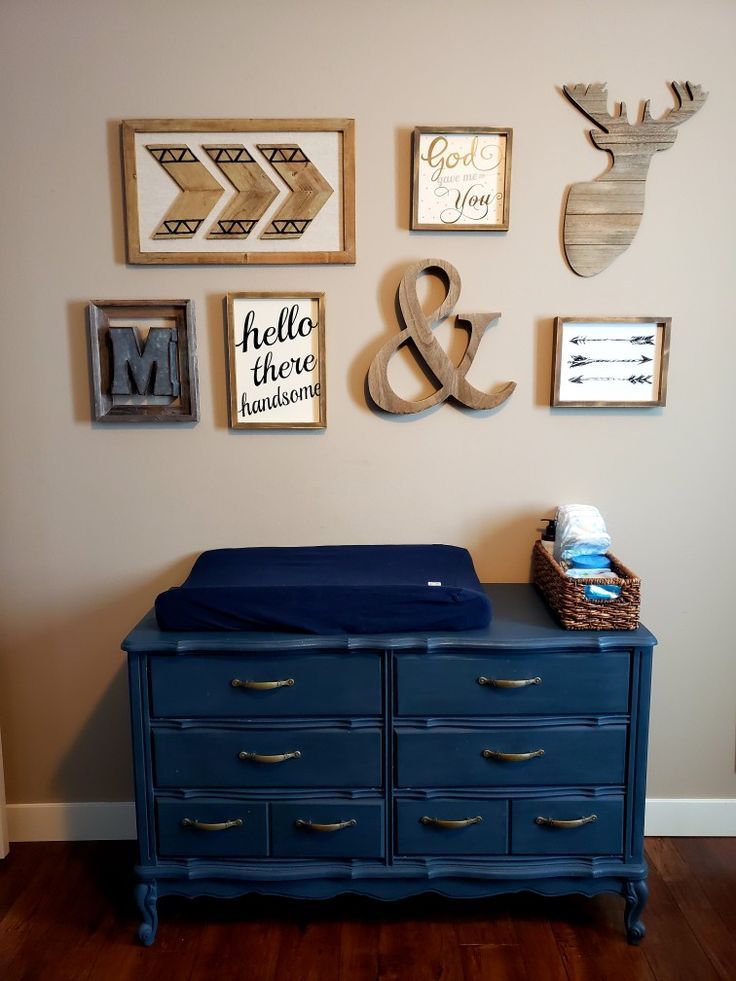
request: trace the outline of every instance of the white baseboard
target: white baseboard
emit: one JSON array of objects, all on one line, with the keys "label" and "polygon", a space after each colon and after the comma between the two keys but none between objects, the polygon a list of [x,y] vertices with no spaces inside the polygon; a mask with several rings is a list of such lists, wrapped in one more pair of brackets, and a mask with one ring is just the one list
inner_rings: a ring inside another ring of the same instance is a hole
[{"label": "white baseboard", "polygon": [[9,838],[11,842],[30,841],[59,841],[118,840],[135,839],[136,827],[134,806],[132,802],[76,802],[72,803],[47,803],[11,804],[7,806],[7,815]]},{"label": "white baseboard", "polygon": [[[127,840],[135,838],[135,816],[133,802],[86,802],[82,803],[44,803],[7,805],[9,841]],[[645,834],[649,836],[689,836],[698,837],[721,836],[736,836],[736,798],[728,799],[649,799],[647,803]]]},{"label": "white baseboard", "polygon": [[683,836],[702,837],[725,837],[736,836],[736,798],[716,799],[647,799],[645,826],[645,836],[675,837]]}]

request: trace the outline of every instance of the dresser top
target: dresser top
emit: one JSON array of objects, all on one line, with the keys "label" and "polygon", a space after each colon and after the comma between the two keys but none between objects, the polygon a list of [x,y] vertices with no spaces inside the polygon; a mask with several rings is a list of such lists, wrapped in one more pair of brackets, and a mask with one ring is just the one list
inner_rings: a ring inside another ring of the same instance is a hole
[{"label": "dresser top", "polygon": [[339,651],[389,649],[411,652],[449,649],[458,650],[604,650],[653,646],[657,640],[642,624],[634,631],[568,631],[558,626],[533,585],[527,584],[492,584],[483,587],[492,602],[493,618],[489,627],[478,630],[451,632],[416,632],[363,635],[318,635],[270,632],[180,632],[159,630],[153,611],[149,612],[122,642],[122,648],[129,653],[180,654],[198,652],[236,653],[245,651],[260,652]]}]

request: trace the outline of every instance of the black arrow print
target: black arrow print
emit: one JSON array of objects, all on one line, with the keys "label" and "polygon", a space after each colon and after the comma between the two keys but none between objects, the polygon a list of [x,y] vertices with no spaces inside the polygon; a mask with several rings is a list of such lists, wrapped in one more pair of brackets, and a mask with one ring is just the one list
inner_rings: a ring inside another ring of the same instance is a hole
[{"label": "black arrow print", "polygon": [[571,368],[580,367],[597,363],[628,363],[643,364],[651,362],[652,358],[643,354],[639,358],[625,359],[602,359],[588,358],[582,355],[571,355],[568,366]]},{"label": "black arrow print", "polygon": [[582,384],[586,382],[628,382],[632,384],[652,384],[652,376],[638,375],[632,375],[626,378],[610,376],[586,377],[580,375],[569,379],[570,383]]},{"label": "black arrow print", "polygon": [[570,343],[577,344],[581,344],[603,342],[624,342],[632,344],[645,345],[655,345],[654,337],[650,335],[639,335],[628,337],[619,337],[607,338],[578,335],[570,339]]}]

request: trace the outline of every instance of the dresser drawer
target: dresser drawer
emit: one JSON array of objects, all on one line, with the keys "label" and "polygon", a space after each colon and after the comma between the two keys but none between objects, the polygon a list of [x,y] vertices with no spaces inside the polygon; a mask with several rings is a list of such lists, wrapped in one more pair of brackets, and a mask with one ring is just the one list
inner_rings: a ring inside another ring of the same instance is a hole
[{"label": "dresser drawer", "polygon": [[625,713],[628,709],[629,675],[629,653],[620,651],[607,653],[563,653],[464,656],[460,654],[436,655],[398,655],[396,659],[397,710],[400,715],[421,716],[543,715]]},{"label": "dresser drawer", "polygon": [[465,799],[435,799],[425,801],[397,801],[395,805],[396,817],[396,839],[398,855],[493,855],[506,853],[508,836],[508,803],[504,800],[496,801]]},{"label": "dresser drawer", "polygon": [[265,856],[267,852],[267,803],[198,798],[185,801],[157,800],[156,805],[158,840],[158,854],[162,856],[201,857],[222,857]]},{"label": "dresser drawer", "polygon": [[382,801],[351,801],[329,802],[308,800],[296,803],[286,802],[271,803],[271,857],[308,858],[330,857],[341,858],[381,858],[384,853],[384,806]]},{"label": "dresser drawer", "polygon": [[540,798],[511,801],[511,852],[516,855],[615,855],[622,854],[624,810],[622,798],[604,800],[587,798]]},{"label": "dresser drawer", "polygon": [[338,655],[322,654],[284,655],[228,655],[151,657],[152,713],[154,717],[182,717],[186,718],[316,716],[338,717],[379,715],[381,711],[381,658],[375,654],[352,653]]},{"label": "dresser drawer", "polygon": [[[568,726],[527,728],[490,728],[471,731],[446,727],[430,730],[396,732],[396,747],[399,787],[480,787],[579,784],[618,784],[624,781],[626,741],[626,727],[621,724],[602,727]],[[530,755],[528,759],[513,759],[513,757]]]},{"label": "dresser drawer", "polygon": [[[222,729],[193,728],[181,730],[155,730],[153,736],[155,784],[163,788],[233,787],[250,788],[291,787],[378,787],[381,783],[381,735],[378,729],[343,730],[339,729]],[[252,759],[240,754],[254,754]]]}]

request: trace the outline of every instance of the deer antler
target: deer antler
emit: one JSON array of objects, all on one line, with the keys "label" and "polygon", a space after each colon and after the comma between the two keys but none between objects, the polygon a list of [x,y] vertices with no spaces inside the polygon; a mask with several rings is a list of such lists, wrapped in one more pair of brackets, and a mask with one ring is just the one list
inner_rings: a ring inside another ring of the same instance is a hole
[{"label": "deer antler", "polygon": [[591,120],[607,132],[613,127],[624,125],[628,125],[625,103],[621,103],[619,113],[615,116],[610,114],[607,107],[608,99],[606,83],[587,84],[563,85],[563,90],[568,99],[572,102]]},{"label": "deer antler", "polygon": [[701,85],[688,82],[672,82],[672,87],[679,104],[676,108],[666,111],[659,121],[672,126],[679,125],[688,119],[698,111],[706,101],[708,93],[704,92]]}]

